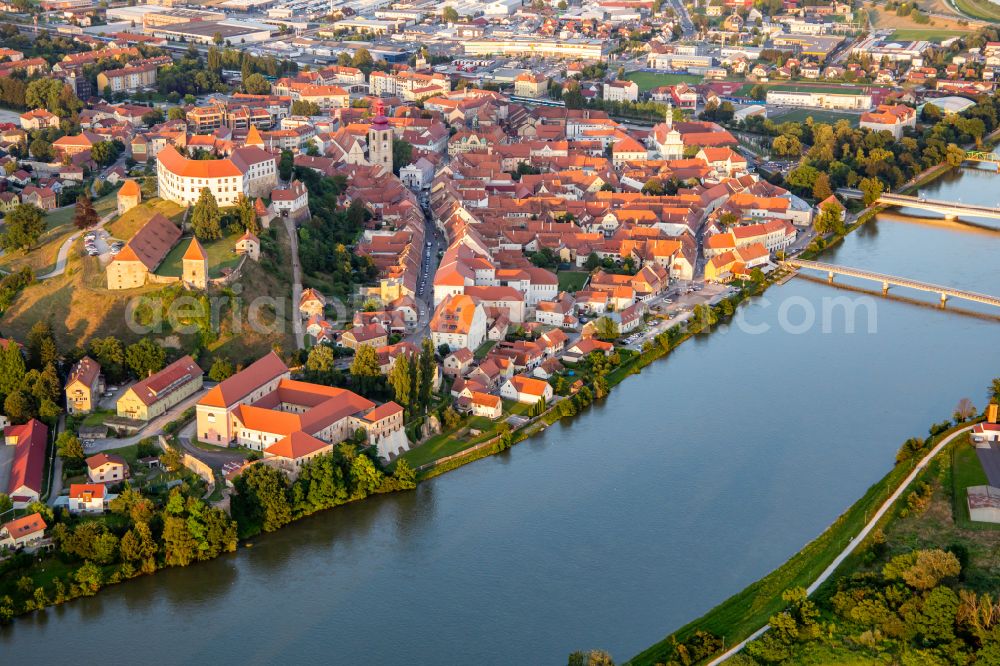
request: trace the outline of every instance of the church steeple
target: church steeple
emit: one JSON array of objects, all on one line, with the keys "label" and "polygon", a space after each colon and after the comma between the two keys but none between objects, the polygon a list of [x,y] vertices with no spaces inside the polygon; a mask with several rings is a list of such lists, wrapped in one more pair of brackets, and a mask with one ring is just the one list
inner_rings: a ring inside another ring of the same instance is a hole
[{"label": "church steeple", "polygon": [[667,107],[666,116],[665,120],[668,132],[672,130],[673,118],[673,112],[672,101],[668,100]]}]

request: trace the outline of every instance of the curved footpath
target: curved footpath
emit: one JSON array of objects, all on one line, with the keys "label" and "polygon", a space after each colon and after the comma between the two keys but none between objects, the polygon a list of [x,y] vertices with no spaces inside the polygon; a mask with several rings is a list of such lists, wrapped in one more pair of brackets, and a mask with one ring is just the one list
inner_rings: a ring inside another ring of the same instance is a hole
[{"label": "curved footpath", "polygon": [[[917,476],[941,450],[949,444],[958,436],[969,431],[974,426],[970,425],[952,433],[936,445],[915,467],[878,509],[872,518],[807,589],[807,594],[812,595],[822,584],[826,582],[847,557],[851,554],[876,526],[885,514],[899,498]],[[769,629],[769,625],[765,625],[721,655],[710,661],[707,666],[716,666],[723,663],[737,654],[749,643],[763,635]]]}]

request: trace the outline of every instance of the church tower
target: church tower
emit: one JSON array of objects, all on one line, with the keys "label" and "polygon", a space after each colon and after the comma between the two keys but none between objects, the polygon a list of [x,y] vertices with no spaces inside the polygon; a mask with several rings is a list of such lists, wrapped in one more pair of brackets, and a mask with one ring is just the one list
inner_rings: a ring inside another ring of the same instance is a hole
[{"label": "church tower", "polygon": [[393,133],[385,114],[384,103],[378,99],[373,106],[373,119],[368,132],[368,164],[381,166],[386,172],[391,173],[393,169]]},{"label": "church tower", "polygon": [[682,159],[684,154],[684,147],[682,135],[673,127],[673,109],[672,102],[668,102],[665,120],[665,129],[663,141],[659,146],[659,151],[663,159],[670,160]]},{"label": "church tower", "polygon": [[206,289],[208,282],[208,262],[207,255],[198,240],[193,237],[182,259],[182,281],[186,287],[194,289]]}]

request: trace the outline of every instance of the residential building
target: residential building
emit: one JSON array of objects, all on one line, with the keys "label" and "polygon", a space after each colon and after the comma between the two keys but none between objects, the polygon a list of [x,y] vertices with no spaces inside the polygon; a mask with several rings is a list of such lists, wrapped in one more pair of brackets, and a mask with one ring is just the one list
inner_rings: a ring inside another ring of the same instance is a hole
[{"label": "residential building", "polygon": [[123,482],[128,476],[128,466],[126,460],[118,455],[105,453],[99,453],[86,458],[87,472],[89,482],[98,484]]},{"label": "residential building", "polygon": [[635,82],[627,80],[618,80],[610,82],[603,83],[603,97],[606,101],[621,102],[637,102],[639,90],[638,86]]},{"label": "residential building", "polygon": [[94,410],[98,400],[104,390],[104,380],[100,366],[95,360],[88,356],[84,356],[80,361],[73,365],[69,373],[65,387],[65,393],[68,413],[72,415],[89,413]]},{"label": "residential building", "polygon": [[68,499],[68,509],[71,514],[92,513],[104,513],[106,506],[106,488],[104,484],[98,483],[94,484],[71,484]]},{"label": "residential building", "polygon": [[437,307],[430,323],[431,337],[435,348],[446,345],[452,350],[465,348],[475,351],[486,339],[487,318],[483,308],[474,297],[463,294],[447,296]]},{"label": "residential building", "polygon": [[150,88],[156,85],[158,65],[153,62],[149,62],[116,69],[104,70],[97,75],[97,81],[98,91],[102,93],[109,89],[114,93],[123,92],[132,92],[146,88]]},{"label": "residential building", "polygon": [[27,516],[15,519],[0,525],[0,550],[12,550],[29,549],[44,538],[44,532],[47,526],[41,514],[36,512]]},{"label": "residential building", "polygon": [[203,371],[190,356],[185,355],[162,370],[131,386],[117,401],[117,416],[137,421],[148,421],[164,413],[201,389],[203,382]]},{"label": "residential building", "polygon": [[552,387],[549,383],[536,378],[524,375],[516,375],[508,379],[501,387],[499,395],[505,399],[533,405],[541,400],[547,403],[553,396]]},{"label": "residential building", "polygon": [[34,109],[20,115],[20,124],[23,129],[30,131],[53,128],[58,128],[60,125],[60,120],[58,116],[45,109]]}]

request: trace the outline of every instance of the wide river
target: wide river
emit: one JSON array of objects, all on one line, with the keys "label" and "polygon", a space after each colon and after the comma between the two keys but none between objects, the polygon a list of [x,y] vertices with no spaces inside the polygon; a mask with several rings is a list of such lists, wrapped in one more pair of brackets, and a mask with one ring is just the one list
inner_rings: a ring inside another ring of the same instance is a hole
[{"label": "wide river", "polygon": [[[603,403],[502,455],[482,460],[423,484],[414,492],[377,498],[314,516],[213,562],[156,574],[23,619],[0,632],[2,663],[54,663],[102,645],[148,664],[205,663],[470,664],[562,664],[571,650],[601,647],[623,661],[770,571],[818,534],[891,467],[898,444],[948,416],[962,396],[983,407],[987,383],[1000,372],[1000,321],[935,309],[935,295],[911,293],[931,306],[871,297],[795,278],[742,309],[743,323],[693,341],[625,382]],[[823,258],[831,261],[1000,295],[1000,234],[924,224],[887,214]],[[967,170],[924,189],[925,195],[996,205],[1000,174]],[[857,304],[853,334],[841,307],[824,319],[823,306],[835,297]]]}]

